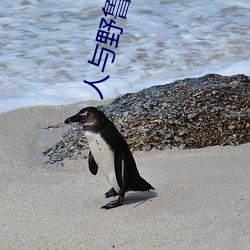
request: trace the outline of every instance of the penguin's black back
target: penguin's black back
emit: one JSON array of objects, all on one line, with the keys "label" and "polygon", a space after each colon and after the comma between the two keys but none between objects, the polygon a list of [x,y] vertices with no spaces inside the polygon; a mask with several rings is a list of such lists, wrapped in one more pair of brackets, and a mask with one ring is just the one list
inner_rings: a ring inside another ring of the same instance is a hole
[{"label": "penguin's black back", "polygon": [[123,186],[124,185],[125,192],[130,191],[147,191],[151,189],[154,189],[148,182],[141,177],[137,168],[136,163],[132,154],[126,141],[119,131],[116,128],[112,122],[109,123],[110,127],[107,132],[107,134],[104,133],[103,135],[105,139],[111,146],[114,151],[117,147],[121,150],[122,154],[122,157],[124,161]]}]

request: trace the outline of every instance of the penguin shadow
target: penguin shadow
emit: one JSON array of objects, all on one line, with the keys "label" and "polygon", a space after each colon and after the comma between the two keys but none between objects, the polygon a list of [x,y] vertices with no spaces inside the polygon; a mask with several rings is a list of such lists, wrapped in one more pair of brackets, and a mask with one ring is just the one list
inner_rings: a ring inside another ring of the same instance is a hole
[{"label": "penguin shadow", "polygon": [[126,194],[123,205],[125,205],[134,204],[134,208],[142,204],[147,201],[156,197],[157,197],[157,193],[154,191],[145,191],[143,192],[130,192]]}]

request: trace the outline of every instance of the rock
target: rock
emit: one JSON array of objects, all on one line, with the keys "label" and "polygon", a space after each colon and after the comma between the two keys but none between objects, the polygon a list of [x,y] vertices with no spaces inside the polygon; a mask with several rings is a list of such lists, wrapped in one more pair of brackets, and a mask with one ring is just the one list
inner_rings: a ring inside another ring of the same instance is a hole
[{"label": "rock", "polygon": [[[114,123],[127,141],[131,149],[136,150],[146,150],[157,149],[162,150],[166,148],[178,147],[183,149],[194,148],[199,148],[217,145],[237,145],[249,142],[250,138],[250,78],[243,75],[237,75],[229,77],[212,74],[197,78],[189,78],[182,80],[178,80],[170,84],[151,87],[135,93],[126,94],[117,98],[109,105],[99,107]],[[43,153],[50,159],[47,161],[52,163],[62,159],[68,158],[85,157],[82,155],[83,149],[88,148],[82,129],[80,125],[76,125],[64,134],[62,141],[57,143],[54,147]]]}]

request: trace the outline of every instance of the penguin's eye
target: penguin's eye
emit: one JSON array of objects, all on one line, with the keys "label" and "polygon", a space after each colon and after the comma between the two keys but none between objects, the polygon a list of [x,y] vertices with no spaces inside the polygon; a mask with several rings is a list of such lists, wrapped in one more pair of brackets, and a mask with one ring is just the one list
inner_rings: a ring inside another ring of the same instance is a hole
[{"label": "penguin's eye", "polygon": [[86,113],[80,113],[79,115],[84,119],[86,119],[88,116],[88,112],[84,112]]}]

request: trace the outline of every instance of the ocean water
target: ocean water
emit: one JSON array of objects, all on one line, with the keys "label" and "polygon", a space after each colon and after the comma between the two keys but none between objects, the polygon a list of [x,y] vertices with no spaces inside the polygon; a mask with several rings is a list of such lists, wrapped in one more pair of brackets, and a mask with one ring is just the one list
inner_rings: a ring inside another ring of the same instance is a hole
[{"label": "ocean water", "polygon": [[[109,75],[110,79],[96,85],[103,94],[104,99],[113,98],[123,93],[132,92],[151,86],[170,82],[176,79],[199,76],[209,73],[215,73],[230,75],[242,73],[250,76],[250,0],[240,0],[153,0],[131,0],[127,14],[127,19],[117,17],[114,25],[123,29],[123,33],[120,37],[118,47],[105,46],[115,52],[115,61],[111,63],[112,54],[109,55],[104,72],[101,72],[104,55],[99,67],[87,62],[92,60],[97,42],[95,41],[100,22],[104,15],[102,9],[105,4],[106,0],[62,0],[58,1],[46,0],[18,0],[14,1],[2,0],[0,6],[0,113],[19,108],[40,105],[57,105],[73,103],[86,100],[101,100],[95,89],[82,81],[97,81]],[[112,28],[111,32],[118,34],[121,30]],[[110,22],[110,16],[105,19]]]}]

